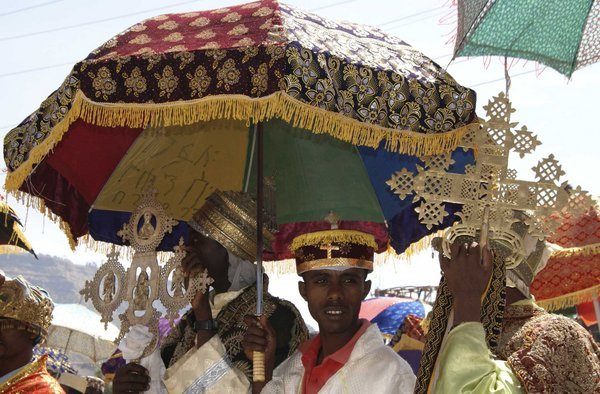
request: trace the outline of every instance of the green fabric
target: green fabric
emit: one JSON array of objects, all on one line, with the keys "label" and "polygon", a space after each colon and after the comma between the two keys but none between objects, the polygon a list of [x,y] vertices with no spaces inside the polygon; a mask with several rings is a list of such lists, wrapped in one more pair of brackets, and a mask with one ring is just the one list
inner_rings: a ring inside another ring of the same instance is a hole
[{"label": "green fabric", "polygon": [[468,322],[458,326],[449,333],[444,342],[438,366],[439,374],[434,386],[434,393],[504,393],[509,394],[525,392],[518,379],[505,361],[494,359],[486,344],[485,333],[482,324],[475,322]]},{"label": "green fabric", "polygon": [[[496,55],[534,60],[547,65],[570,77],[576,66],[576,60],[584,28],[593,0],[497,0],[488,2],[484,9],[485,14],[478,24],[469,34],[470,26],[463,26],[462,30],[468,35],[463,40],[462,47],[457,51],[456,56],[469,56]],[[465,15],[469,15],[469,5],[465,3]],[[470,23],[467,17],[465,22]]]},{"label": "green fabric", "polygon": [[[320,221],[332,210],[343,220],[357,220],[384,223],[384,217],[359,154],[355,147],[326,135],[318,135],[305,130],[296,128],[278,119],[274,119],[264,123],[263,141],[264,145],[264,176],[275,178],[277,224],[310,221]],[[249,190],[255,190],[255,166],[252,166]]]}]

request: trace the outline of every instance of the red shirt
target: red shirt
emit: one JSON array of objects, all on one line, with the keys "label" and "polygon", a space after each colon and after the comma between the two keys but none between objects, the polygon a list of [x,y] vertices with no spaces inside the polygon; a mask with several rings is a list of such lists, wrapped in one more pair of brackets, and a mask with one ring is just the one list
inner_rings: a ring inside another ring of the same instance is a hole
[{"label": "red shirt", "polygon": [[302,387],[303,394],[316,394],[323,387],[330,377],[343,367],[348,360],[357,341],[364,333],[371,324],[368,320],[361,319],[361,326],[355,334],[344,346],[334,353],[324,358],[320,365],[316,365],[319,353],[321,349],[321,339],[319,335],[301,345],[299,350],[302,354],[301,360],[305,370]]}]

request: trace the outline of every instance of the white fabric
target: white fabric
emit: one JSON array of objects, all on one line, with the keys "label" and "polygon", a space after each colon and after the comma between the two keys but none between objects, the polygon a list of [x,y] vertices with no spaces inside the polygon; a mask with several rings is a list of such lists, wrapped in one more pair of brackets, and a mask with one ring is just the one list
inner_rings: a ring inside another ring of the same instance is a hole
[{"label": "white fabric", "polygon": [[228,291],[237,291],[252,285],[256,282],[256,266],[252,263],[237,256],[228,251],[229,262],[228,277],[231,285]]},{"label": "white fabric", "polygon": [[83,393],[86,391],[87,385],[87,380],[83,377],[66,372],[63,372],[58,380],[61,385],[70,387]]},{"label": "white fabric", "polygon": [[[392,393],[413,393],[416,378],[407,362],[399,356],[389,347],[385,346],[383,337],[376,324],[372,324],[358,340],[347,362],[334,376],[330,377],[319,392],[323,394],[328,393],[334,394],[343,393],[375,393],[379,394]],[[301,360],[302,354],[297,349],[296,352],[275,369],[272,380],[263,388],[262,393],[272,393],[276,394],[287,393],[301,393],[304,368]]]},{"label": "white fabric", "polygon": [[[140,325],[133,325],[129,332],[121,341],[118,348],[121,349],[123,356],[127,363],[138,359],[147,345],[151,341],[152,337],[147,327]],[[155,394],[166,393],[166,389],[162,383],[161,379],[165,372],[165,367],[160,355],[158,347],[151,355],[141,359],[139,363],[148,370],[150,378],[150,388],[147,393]]]},{"label": "white fabric", "polygon": [[238,369],[229,364],[226,350],[219,337],[216,335],[198,349],[194,348],[189,351],[173,365],[167,369],[163,381],[169,393],[177,394],[188,393],[247,393],[250,388],[250,383],[244,374]]}]

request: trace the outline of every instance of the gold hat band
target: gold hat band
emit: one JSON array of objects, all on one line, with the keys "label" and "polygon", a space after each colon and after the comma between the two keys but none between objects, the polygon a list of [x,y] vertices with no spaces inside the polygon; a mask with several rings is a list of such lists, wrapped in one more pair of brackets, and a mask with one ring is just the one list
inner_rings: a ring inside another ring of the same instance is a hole
[{"label": "gold hat band", "polygon": [[304,262],[296,266],[298,275],[310,270],[319,269],[327,269],[327,267],[336,267],[359,268],[365,269],[369,270],[369,272],[373,271],[373,262],[368,260],[353,258],[326,258],[322,259],[318,259]]}]

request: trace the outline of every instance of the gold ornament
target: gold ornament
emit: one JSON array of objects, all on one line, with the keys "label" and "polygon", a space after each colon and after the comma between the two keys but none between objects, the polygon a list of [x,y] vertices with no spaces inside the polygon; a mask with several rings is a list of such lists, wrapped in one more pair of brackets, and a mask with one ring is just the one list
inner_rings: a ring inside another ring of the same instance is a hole
[{"label": "gold ornament", "polygon": [[144,350],[140,358],[150,355],[157,345],[158,337],[158,322],[160,314],[152,304],[159,299],[166,309],[166,316],[172,324],[181,309],[190,303],[190,297],[183,285],[183,273],[181,269],[181,263],[186,254],[182,238],[174,248],[174,254],[163,267],[159,265],[156,254],[156,249],[166,233],[170,233],[178,221],[168,216],[164,208],[156,199],[156,192],[150,189],[142,194],[137,208],[133,211],[129,222],[124,224],[118,234],[124,241],[128,241],[135,253],[131,265],[126,271],[118,260],[119,254],[114,247],[107,256],[108,260],[97,271],[92,281],[86,281],[84,289],[80,291],[86,300],[91,299],[95,309],[101,314],[105,327],[113,318],[113,312],[126,300],[128,304],[127,309],[119,317],[121,321],[121,329],[115,343],[119,342],[127,333],[131,326],[138,324],[146,326],[153,337]]},{"label": "gold ornament", "polygon": [[[461,219],[445,232],[442,247],[444,254],[449,257],[451,244],[459,236],[477,237],[480,232],[485,210],[490,210],[486,222],[489,227],[489,239],[503,244],[511,253],[506,258],[506,268],[512,268],[523,262],[527,255],[523,241],[523,235],[514,231],[513,224],[519,221],[513,212],[518,211],[527,212],[528,233],[541,240],[556,228],[557,222],[551,215],[568,204],[576,209],[583,209],[582,197],[587,195],[579,188],[567,192],[567,183],[558,183],[564,172],[553,155],[540,161],[533,169],[537,182],[516,179],[516,171],[508,169],[509,155],[511,151],[518,153],[521,157],[534,151],[540,142],[535,135],[524,126],[516,130],[517,122],[511,123],[510,114],[515,111],[505,94],[501,93],[484,107],[489,119],[481,124],[481,129],[467,132],[460,144],[465,150],[474,149],[476,160],[475,165],[468,165],[464,174],[448,172],[452,161],[449,154],[431,157],[423,157],[424,167],[417,166],[417,174],[413,175],[405,169],[395,172],[387,182],[392,192],[402,199],[414,193],[414,201],[420,203],[416,210],[422,223],[430,229],[435,225],[439,225],[447,214],[444,203],[457,203],[463,205],[462,211],[456,214]],[[583,198],[589,200],[589,196]]]}]

